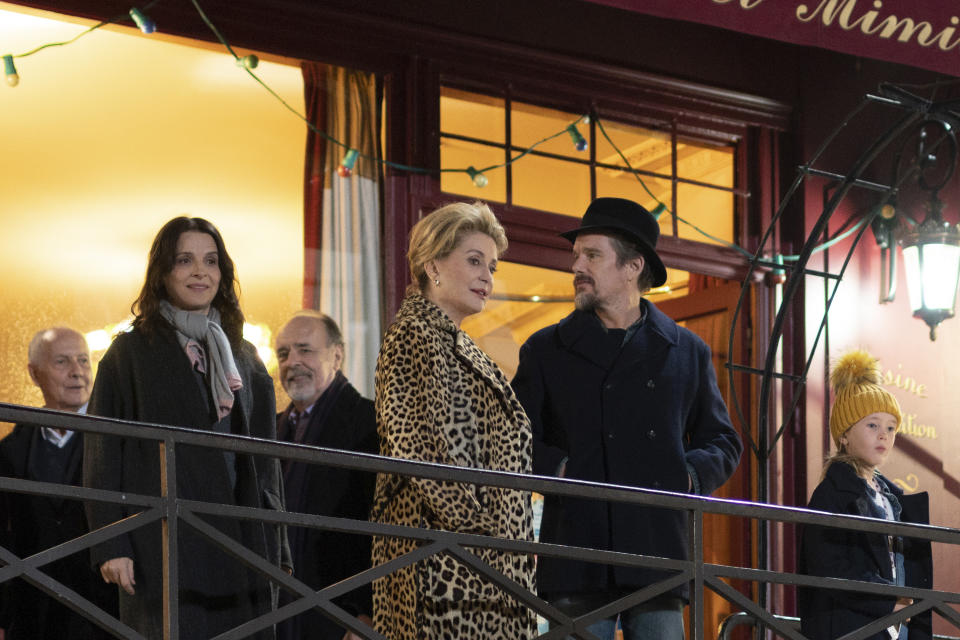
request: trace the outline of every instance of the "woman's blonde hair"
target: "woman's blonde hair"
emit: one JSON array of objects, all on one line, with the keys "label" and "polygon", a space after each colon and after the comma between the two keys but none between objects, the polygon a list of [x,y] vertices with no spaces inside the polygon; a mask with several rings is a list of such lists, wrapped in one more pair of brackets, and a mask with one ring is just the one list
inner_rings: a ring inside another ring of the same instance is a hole
[{"label": "woman's blonde hair", "polygon": [[428,289],[430,279],[426,272],[426,264],[433,260],[443,259],[455,250],[466,235],[475,232],[481,232],[493,239],[496,245],[498,259],[506,251],[508,243],[504,229],[488,206],[484,202],[477,201],[472,204],[461,202],[446,205],[427,215],[415,224],[411,232],[407,257],[413,282],[409,289],[415,291],[424,292]]}]

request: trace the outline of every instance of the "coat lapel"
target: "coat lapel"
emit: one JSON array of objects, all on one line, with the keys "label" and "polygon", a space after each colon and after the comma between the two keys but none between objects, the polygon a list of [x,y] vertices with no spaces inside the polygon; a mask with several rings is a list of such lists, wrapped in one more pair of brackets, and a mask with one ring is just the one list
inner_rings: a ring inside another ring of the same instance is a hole
[{"label": "coat lapel", "polygon": [[72,443],[74,446],[67,464],[66,477],[68,482],[80,477],[79,470],[82,461],[83,453],[83,433],[75,430],[73,438],[76,442]]},{"label": "coat lapel", "polygon": [[669,349],[677,345],[679,341],[679,327],[648,300],[642,302],[646,309],[646,316],[643,327],[634,333],[627,345],[621,352],[621,356],[616,363],[617,368],[627,368],[636,373],[632,374],[640,379],[656,377],[666,365]]},{"label": "coat lapel", "polygon": [[632,335],[624,349],[604,339],[603,331],[594,331],[600,324],[596,316],[587,312],[575,311],[561,321],[558,326],[559,339],[565,348],[605,370],[625,368],[640,372],[639,376],[653,376],[664,366],[669,348],[677,345],[679,340],[679,330],[676,324],[646,299],[640,303],[645,306],[646,314],[643,327]]},{"label": "coat lapel", "polygon": [[169,369],[153,368],[145,369],[158,378],[150,383],[160,389],[170,389],[172,397],[177,398],[178,402],[184,404],[182,414],[193,416],[208,416],[204,424],[186,425],[192,428],[209,429],[215,421],[211,414],[212,408],[204,400],[204,395],[199,386],[197,375],[193,369],[189,359],[179,343],[174,329],[170,327],[165,331],[157,331],[158,338],[151,347],[162,349],[162,353],[152,354],[151,362],[169,363]]},{"label": "coat lapel", "polygon": [[499,396],[505,397],[505,379],[499,374],[499,370],[479,347],[463,331],[457,331],[455,348],[457,356],[466,364],[471,371],[497,392]]},{"label": "coat lapel", "polygon": [[[826,475],[832,478],[838,492],[843,492],[848,494],[850,503],[854,505],[855,515],[866,517],[877,517],[872,512],[865,493],[866,489],[865,485],[853,469],[848,464],[841,462],[836,462],[830,465]],[[881,575],[889,579],[892,575],[890,559],[884,535],[865,533],[872,558],[876,564]]]},{"label": "coat lapel", "polygon": [[566,349],[605,370],[610,370],[621,350],[617,348],[612,348],[608,341],[603,340],[603,332],[594,330],[601,324],[596,316],[589,312],[575,311],[559,322],[557,331],[560,341]]},{"label": "coat lapel", "polygon": [[34,437],[39,435],[39,427],[28,425],[18,424],[11,435],[3,442],[3,446],[7,449],[7,455],[8,461],[12,468],[14,476],[20,478],[26,478],[28,461],[30,452]]}]

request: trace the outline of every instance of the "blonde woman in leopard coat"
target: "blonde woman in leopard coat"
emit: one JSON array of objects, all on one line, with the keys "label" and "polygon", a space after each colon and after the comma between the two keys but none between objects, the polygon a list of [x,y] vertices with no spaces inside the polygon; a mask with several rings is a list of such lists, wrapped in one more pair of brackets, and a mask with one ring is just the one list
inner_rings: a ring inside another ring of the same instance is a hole
[{"label": "blonde woman in leopard coat", "polygon": [[[492,290],[495,267],[507,244],[503,229],[486,204],[450,204],[423,218],[412,230],[408,257],[414,282],[382,344],[376,371],[376,408],[382,455],[469,467],[531,473],[532,441],[530,423],[501,370],[459,327],[465,317],[481,311]],[[374,582],[374,620],[377,630],[391,640],[438,640],[442,638],[500,640],[524,640],[535,636],[535,614],[450,555],[441,552]],[[379,474],[372,516],[378,522],[526,540],[532,540],[530,492]],[[480,548],[467,551],[531,592],[534,588],[534,557]],[[374,537],[372,555],[375,566],[417,549],[418,542],[397,538]]]}]

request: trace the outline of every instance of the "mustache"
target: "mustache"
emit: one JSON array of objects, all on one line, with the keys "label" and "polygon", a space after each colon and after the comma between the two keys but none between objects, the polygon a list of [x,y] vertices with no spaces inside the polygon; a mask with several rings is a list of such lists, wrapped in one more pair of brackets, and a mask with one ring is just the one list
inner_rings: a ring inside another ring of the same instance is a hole
[{"label": "mustache", "polygon": [[573,283],[575,286],[579,284],[594,284],[594,280],[588,276],[583,275],[581,276],[575,276]]},{"label": "mustache", "polygon": [[288,380],[293,377],[299,375],[312,375],[313,372],[308,368],[300,365],[295,366],[290,368],[285,374],[284,379]]}]

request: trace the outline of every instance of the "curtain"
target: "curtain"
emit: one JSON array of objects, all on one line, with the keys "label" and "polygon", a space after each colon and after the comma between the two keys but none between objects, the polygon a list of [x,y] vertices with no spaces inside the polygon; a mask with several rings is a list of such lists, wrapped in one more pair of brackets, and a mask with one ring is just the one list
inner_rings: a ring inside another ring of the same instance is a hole
[{"label": "curtain", "polygon": [[308,138],[305,189],[305,253],[304,304],[328,314],[340,324],[346,346],[343,372],[364,396],[373,397],[373,374],[381,336],[381,289],[380,240],[381,218],[378,152],[378,104],[376,79],[374,75],[316,63],[303,63],[308,116],[317,127],[360,154],[350,177],[342,177],[336,172],[348,149],[311,132]]}]

